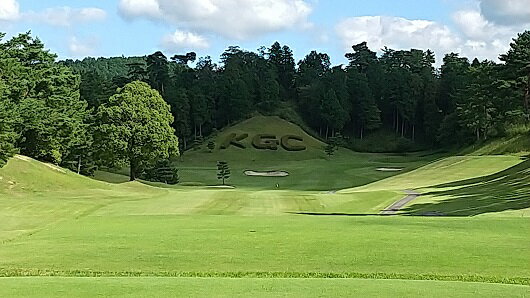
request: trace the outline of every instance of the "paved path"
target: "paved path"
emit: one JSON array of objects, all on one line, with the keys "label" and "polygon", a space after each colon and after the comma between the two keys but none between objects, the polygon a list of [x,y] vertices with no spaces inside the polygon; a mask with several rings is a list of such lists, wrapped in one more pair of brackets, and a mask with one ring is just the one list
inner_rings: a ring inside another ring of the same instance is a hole
[{"label": "paved path", "polygon": [[407,195],[407,196],[400,200],[395,202],[388,207],[382,211],[381,210],[380,215],[394,215],[402,208],[407,204],[421,195],[420,193],[410,190],[406,190],[404,191]]}]

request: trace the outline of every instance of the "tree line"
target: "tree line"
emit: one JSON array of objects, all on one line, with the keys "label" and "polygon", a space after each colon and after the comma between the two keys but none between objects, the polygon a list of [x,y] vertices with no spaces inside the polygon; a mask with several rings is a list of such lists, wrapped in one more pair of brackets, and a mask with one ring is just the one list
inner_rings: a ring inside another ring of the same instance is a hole
[{"label": "tree line", "polygon": [[[507,53],[500,55],[500,62],[472,60],[455,53],[445,54],[441,67],[435,67],[435,57],[433,51],[382,49],[380,56],[364,42],[353,46],[350,53],[346,53],[347,65],[331,66],[329,54],[312,51],[297,63],[290,48],[277,42],[254,52],[231,46],[223,52],[217,65],[210,57],[199,57],[193,52],[166,57],[161,51],[142,57],[121,57],[57,61],[57,57],[45,49],[41,41],[27,32],[3,42],[4,33],[0,35],[0,158],[4,161],[15,152],[39,159],[74,168],[87,173],[106,160],[98,151],[98,141],[103,123],[105,111],[112,110],[113,97],[129,98],[131,94],[122,94],[127,90],[154,97],[158,94],[167,107],[154,103],[161,110],[171,111],[169,116],[161,112],[159,120],[169,125],[179,140],[180,152],[186,150],[197,140],[256,113],[296,118],[299,114],[306,125],[324,140],[339,135],[359,139],[379,130],[391,132],[398,137],[434,146],[461,145],[503,135],[510,125],[527,124],[530,116],[530,31],[525,31],[513,40]],[[159,157],[167,158],[174,149],[167,146]],[[122,142],[112,150],[126,150]],[[157,94],[146,92],[146,88],[155,90]]]},{"label": "tree line", "polygon": [[220,64],[215,64],[210,57],[199,58],[194,67],[188,65],[197,58],[194,52],[167,58],[161,51],[144,57],[88,58],[78,62],[69,60],[62,62],[81,75],[81,98],[94,107],[103,102],[119,87],[134,80],[144,81],[157,90],[171,106],[175,121],[174,126],[181,141],[181,149],[186,149],[194,140],[256,113],[286,116],[289,112],[301,115],[305,123],[323,138],[327,139],[339,133],[344,136],[361,138],[373,131],[383,129],[394,132],[398,136],[433,146],[463,144],[502,135],[509,124],[527,123],[529,115],[530,32],[526,31],[515,38],[508,52],[500,56],[501,62],[470,60],[455,53],[445,55],[441,68],[435,68],[435,57],[433,51],[383,49],[379,56],[364,43],[354,45],[351,52],[345,55],[349,62],[345,65],[332,66],[328,54],[313,51],[296,63],[290,48],[277,42],[267,48],[263,47],[254,52],[244,50],[238,47],[230,47],[221,55]]}]

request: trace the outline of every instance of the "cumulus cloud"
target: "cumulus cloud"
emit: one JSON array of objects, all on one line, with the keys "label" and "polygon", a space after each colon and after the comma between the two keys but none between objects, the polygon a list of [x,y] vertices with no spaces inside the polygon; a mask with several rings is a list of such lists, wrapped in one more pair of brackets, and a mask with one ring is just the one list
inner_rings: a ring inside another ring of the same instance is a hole
[{"label": "cumulus cloud", "polygon": [[15,0],[3,0],[1,1],[0,2],[0,21],[11,21],[16,20],[19,16],[19,5],[17,1]]},{"label": "cumulus cloud", "polygon": [[484,15],[479,11],[475,10],[456,11],[453,16],[454,21],[463,36],[464,41],[463,54],[468,56],[486,59],[496,60],[500,54],[508,50],[510,41],[519,32],[524,29],[517,26],[508,26],[498,25],[488,21]]},{"label": "cumulus cloud", "polygon": [[176,30],[174,33],[166,35],[162,39],[161,45],[167,50],[173,51],[186,50],[201,49],[208,48],[209,44],[207,40],[202,36],[191,32],[187,32],[179,30]]},{"label": "cumulus cloud", "polygon": [[308,23],[307,18],[311,11],[311,6],[304,0],[255,0],[251,1],[245,0],[181,0],[177,1],[171,0],[121,0],[118,7],[121,15],[127,19],[142,18],[155,19],[177,25],[194,31],[219,34],[225,37],[237,39],[246,39],[270,32],[276,32],[297,26],[303,27]]},{"label": "cumulus cloud", "polygon": [[[366,40],[369,46],[376,51],[386,46],[395,49],[408,49],[412,48],[433,50],[436,54],[438,64],[446,53],[455,52],[472,59],[474,58],[494,60],[498,60],[499,55],[507,51],[512,38],[516,37],[517,33],[523,32],[529,26],[519,24],[501,25],[490,20],[484,15],[477,4],[477,9],[456,11],[452,16],[455,26],[454,30],[440,23],[424,20],[410,20],[398,17],[380,16],[364,16],[345,19],[336,26],[336,31],[346,49],[350,50],[352,45]],[[492,0],[481,0],[480,6],[487,3],[502,2]],[[506,0],[507,4],[518,2],[528,2],[524,1]]]},{"label": "cumulus cloud", "polygon": [[426,50],[431,48],[439,57],[445,53],[459,48],[461,41],[459,37],[452,33],[448,27],[431,21],[423,20],[410,20],[398,17],[378,16],[362,16],[345,19],[336,26],[336,30],[346,49],[351,50],[351,46],[361,42],[366,41],[371,48],[375,50],[379,50],[386,46],[393,49],[409,49],[413,48]]},{"label": "cumulus cloud", "polygon": [[97,39],[93,37],[92,38],[84,39],[82,40],[75,36],[72,36],[69,41],[68,48],[70,55],[74,57],[83,57],[87,56],[92,55],[94,54],[98,44]]},{"label": "cumulus cloud", "polygon": [[74,24],[101,21],[106,18],[107,14],[104,10],[97,8],[83,8],[59,7],[50,8],[37,12],[30,11],[23,14],[26,19],[34,22],[43,23],[55,26],[62,26],[66,27]]},{"label": "cumulus cloud", "polygon": [[479,0],[480,8],[482,13],[487,20],[498,24],[512,26],[510,25],[523,24],[530,24],[530,0]]}]

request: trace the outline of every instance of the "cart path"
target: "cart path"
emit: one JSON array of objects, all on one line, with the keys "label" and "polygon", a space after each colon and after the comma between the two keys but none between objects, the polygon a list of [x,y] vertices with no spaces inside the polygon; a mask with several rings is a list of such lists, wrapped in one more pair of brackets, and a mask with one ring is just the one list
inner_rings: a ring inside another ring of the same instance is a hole
[{"label": "cart path", "polygon": [[402,199],[395,202],[380,212],[380,215],[396,215],[399,210],[405,206],[405,205],[414,200],[422,194],[412,190],[405,190],[404,192],[408,195]]}]

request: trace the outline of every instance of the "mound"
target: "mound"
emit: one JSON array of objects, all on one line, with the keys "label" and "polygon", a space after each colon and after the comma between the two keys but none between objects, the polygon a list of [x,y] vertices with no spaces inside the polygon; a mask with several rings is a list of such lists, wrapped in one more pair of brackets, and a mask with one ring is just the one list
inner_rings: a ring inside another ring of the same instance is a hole
[{"label": "mound", "polygon": [[302,138],[305,146],[309,148],[317,148],[320,150],[324,145],[322,142],[311,136],[296,124],[290,122],[275,116],[257,116],[252,118],[251,118],[226,129],[221,132],[216,139],[217,143],[220,144],[231,134],[236,133],[238,136],[247,134],[249,136],[240,142],[248,148],[252,147],[252,139],[257,135],[266,135],[275,136],[279,142],[283,136],[298,136]]},{"label": "mound", "polygon": [[[189,150],[183,154],[180,167],[184,169],[188,167],[204,164],[214,165],[218,160],[224,160],[233,165],[242,161],[247,164],[246,169],[252,168],[251,163],[266,164],[275,167],[271,169],[262,167],[263,170],[274,170],[279,167],[283,168],[282,161],[295,161],[325,158],[323,150],[324,143],[310,135],[297,125],[275,116],[256,116],[220,131],[214,139],[206,140],[199,150]],[[210,141],[214,141],[216,146],[212,153],[205,146]]]},{"label": "mound", "polygon": [[104,183],[99,182],[72,172],[51,164],[41,162],[25,156],[17,155],[9,160],[7,164],[0,169],[0,193],[4,192],[17,193],[21,194],[30,192],[41,191],[54,191],[62,189],[81,189],[94,188],[105,189],[109,187]]}]

